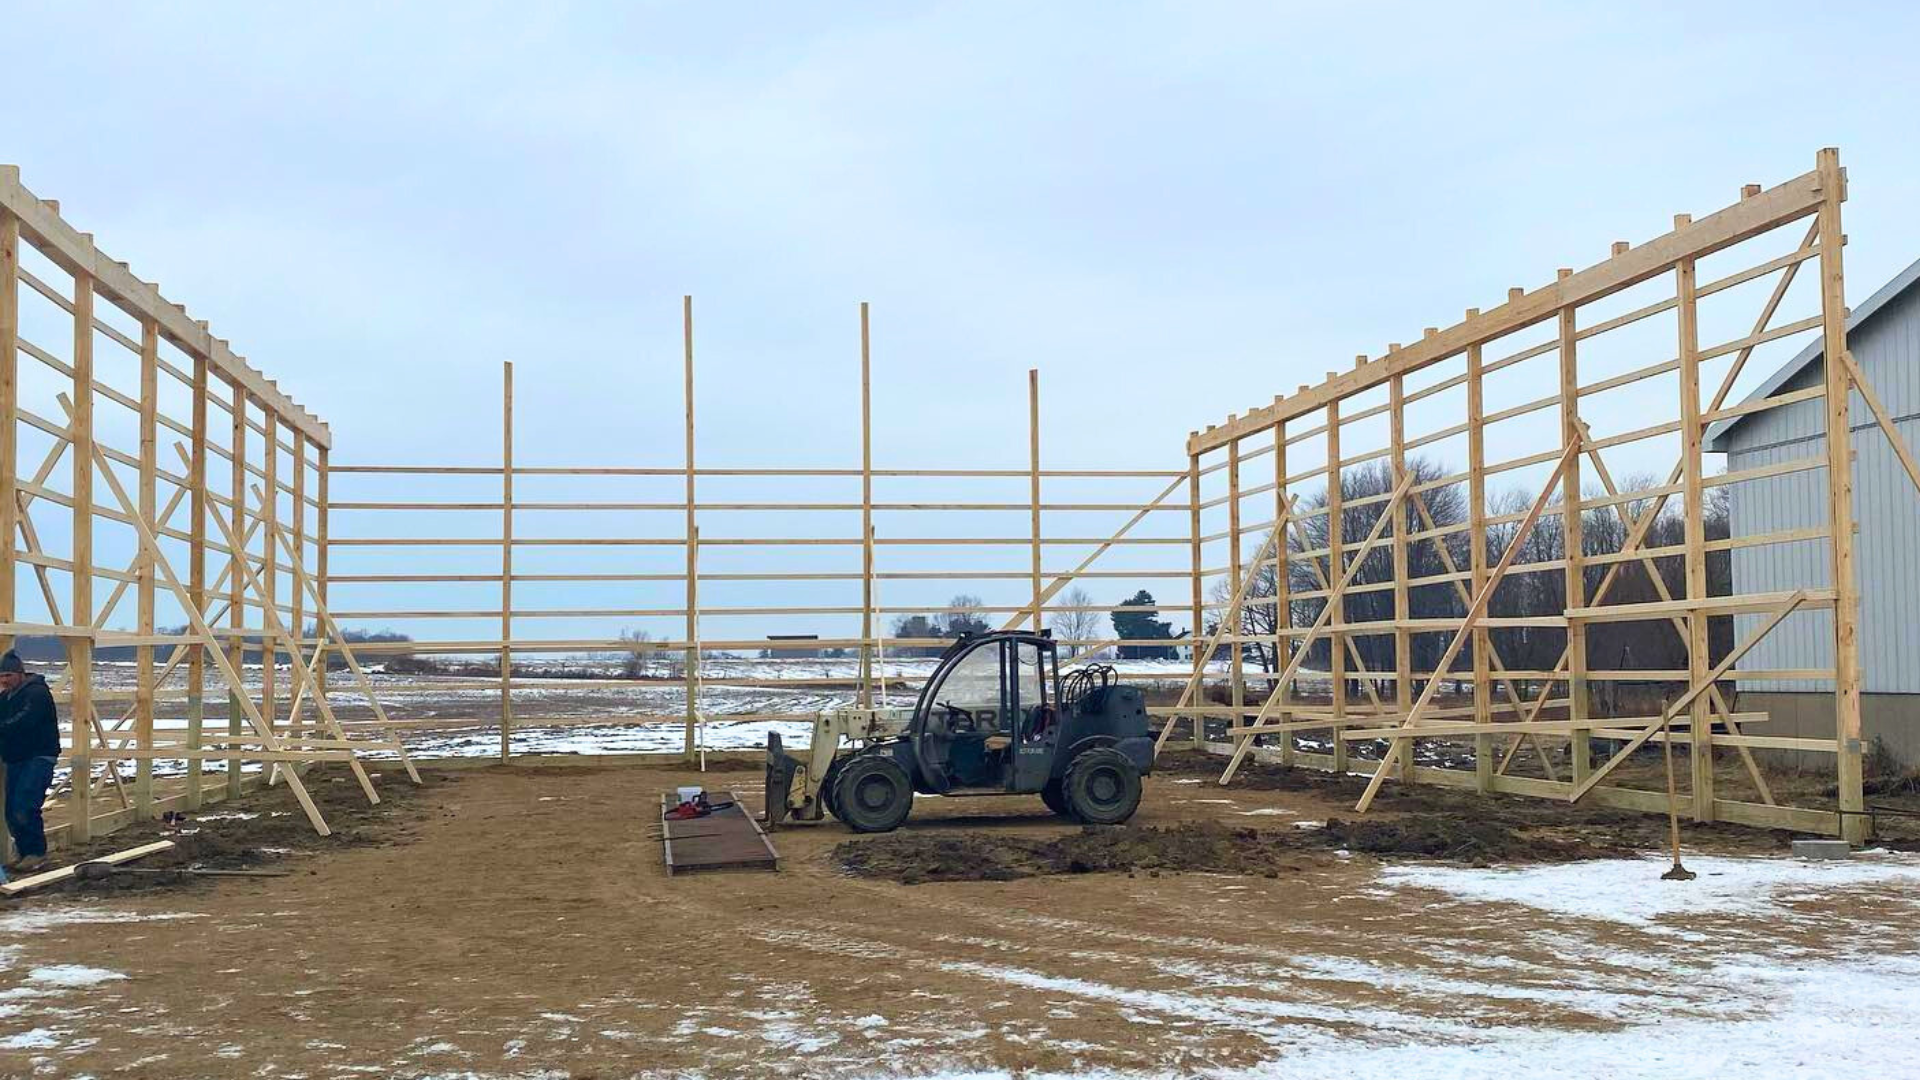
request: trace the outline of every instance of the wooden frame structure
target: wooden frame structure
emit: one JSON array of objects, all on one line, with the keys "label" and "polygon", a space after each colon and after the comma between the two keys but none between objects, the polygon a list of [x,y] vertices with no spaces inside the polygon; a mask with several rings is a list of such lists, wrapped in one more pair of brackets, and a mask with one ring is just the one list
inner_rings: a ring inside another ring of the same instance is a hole
[{"label": "wooden frame structure", "polygon": [[[352,739],[334,719],[320,675],[329,651],[349,654],[326,610],[323,583],[324,522],[324,475],[331,439],[328,428],[207,330],[60,217],[58,204],[28,192],[14,166],[0,166],[0,640],[46,636],[64,643],[65,666],[49,680],[65,716],[66,793],[48,815],[54,836],[78,842],[174,807],[196,808],[263,782],[286,782],[319,832],[329,831],[300,776],[313,761],[349,764],[370,801],[379,801],[359,757],[370,751],[406,757],[396,738]],[[208,678],[228,700],[225,732],[207,725]],[[132,650],[131,679],[96,654],[102,649]],[[133,631],[109,629],[128,594],[134,598]],[[227,411],[229,436],[217,440],[210,419],[213,410]],[[178,472],[162,460],[161,440],[176,442]],[[216,457],[229,462],[230,482],[219,483],[210,468]],[[281,657],[293,671],[292,685],[277,685]],[[159,763],[178,767],[178,776],[156,775]],[[96,587],[111,582],[105,601],[96,603]],[[308,490],[317,466],[320,498]],[[208,762],[225,772],[210,783]]]},{"label": "wooden frame structure", "polygon": [[[1616,242],[1608,260],[1533,290],[1511,289],[1506,303],[1423,337],[1188,438],[1190,479],[1199,510],[1225,511],[1227,531],[1201,537],[1229,547],[1225,568],[1195,566],[1197,603],[1202,578],[1221,576],[1218,629],[1207,645],[1229,645],[1231,700],[1223,709],[1198,705],[1203,648],[1181,706],[1193,744],[1207,745],[1206,717],[1225,718],[1225,784],[1262,738],[1279,739],[1275,758],[1345,772],[1355,743],[1382,750],[1357,809],[1366,810],[1387,778],[1664,810],[1665,792],[1621,781],[1621,767],[1640,744],[1664,739],[1690,750],[1690,816],[1848,836],[1864,836],[1849,411],[1850,391],[1878,402],[1846,351],[1840,212],[1846,189],[1836,150],[1821,151],[1813,171],[1768,190],[1749,184],[1738,203],[1698,220],[1678,215],[1672,231],[1638,247]],[[1824,455],[1740,473],[1709,475],[1701,448],[1704,428],[1722,419],[1818,397],[1825,399],[1829,437]],[[1812,469],[1828,476],[1827,514],[1803,528],[1768,535],[1707,538],[1705,509],[1712,489]],[[1830,577],[1781,596],[1709,591],[1709,557],[1739,546],[1820,543],[1830,550]],[[1837,726],[1832,740],[1763,735],[1765,715],[1738,711],[1730,678],[1833,680]],[[1756,352],[1794,348],[1818,333],[1830,362],[1824,385],[1737,405],[1729,393]],[[1747,648],[1787,618],[1827,618],[1837,645],[1832,670],[1736,671]],[[1786,805],[1776,797],[1756,749],[1813,750],[1834,755],[1838,797],[1828,805]],[[1688,660],[1677,670],[1600,662],[1587,641],[1591,627],[1624,622],[1679,636]],[[1503,617],[1489,612],[1504,588],[1530,574],[1557,579],[1559,609]],[[1678,687],[1652,715],[1606,715],[1594,707],[1607,683]],[[1560,641],[1558,663],[1526,671],[1504,665],[1498,638],[1522,631]],[[1618,483],[1608,461],[1664,453],[1673,466],[1664,481]],[[1533,371],[1526,388],[1557,384],[1557,393],[1490,406],[1496,378],[1506,371]],[[1353,621],[1348,610],[1364,592],[1392,594],[1392,617]],[[1257,641],[1285,660],[1273,671],[1245,671],[1240,648]],[[1354,643],[1388,638],[1392,669],[1366,670]],[[1679,543],[1648,547],[1650,530],[1673,505],[1682,523]],[[1710,621],[1740,615],[1743,641],[1710,648]],[[1631,603],[1611,595],[1631,567],[1657,594]],[[1470,769],[1441,754],[1429,766],[1414,758],[1415,745],[1469,748]],[[1393,488],[1356,497],[1352,480],[1375,462]],[[1248,611],[1262,603],[1277,614],[1270,637],[1247,634]],[[1524,511],[1488,505],[1498,482],[1531,496]],[[1273,481],[1247,486],[1241,471],[1260,455],[1273,456]],[[1242,525],[1243,501],[1273,499],[1273,519]],[[1464,513],[1436,522],[1432,502],[1449,493],[1464,500]],[[1414,618],[1408,598],[1421,594],[1445,616]],[[1439,572],[1411,575],[1409,555],[1424,553]],[[1324,649],[1316,686],[1303,686],[1303,667]],[[1513,769],[1522,749],[1543,775],[1523,776]],[[1224,480],[1224,493],[1202,499],[1202,478]],[[1622,540],[1609,545],[1583,534],[1602,525]],[[1249,563],[1241,557],[1248,535],[1266,537]],[[1361,442],[1355,430],[1369,420],[1385,430]],[[1911,458],[1878,408],[1879,429]],[[1242,697],[1248,681],[1262,681],[1258,704]],[[1374,528],[1357,544],[1351,530],[1371,516]],[[1412,454],[1439,464],[1415,474]],[[1679,589],[1659,569],[1679,564]],[[1323,518],[1313,542],[1301,526]],[[1249,588],[1264,571],[1271,587]]]},{"label": "wooden frame structure", "polygon": [[[1110,615],[1123,604],[1065,604],[1059,594],[1075,582],[1184,582],[1192,576],[1182,560],[1154,556],[1191,548],[1185,471],[1043,468],[1038,371],[1028,372],[1028,452],[1024,468],[876,468],[873,443],[871,318],[867,304],[858,309],[859,463],[841,467],[709,467],[696,458],[693,298],[681,304],[684,457],[676,464],[531,465],[514,424],[514,364],[503,364],[501,457],[497,465],[330,464],[326,469],[328,584],[341,601],[335,617],[368,630],[421,619],[490,632],[358,645],[361,654],[485,657],[498,667],[422,686],[427,693],[494,691],[492,714],[401,716],[393,722],[408,731],[497,728],[501,762],[537,757],[516,744],[515,733],[570,726],[683,725],[682,756],[694,759],[702,701],[740,689],[844,687],[863,703],[915,678],[881,659],[951,644],[948,638],[893,636],[884,624],[896,615],[977,616],[1005,626],[1053,625],[1069,614]],[[679,688],[680,708],[614,716],[540,715],[515,702],[516,695],[554,689]],[[705,651],[844,651],[858,664],[858,678],[733,676],[705,670]],[[636,652],[674,657],[676,671],[642,678],[542,680],[514,666],[544,655]],[[1089,660],[1127,646],[1179,648],[1172,639],[1125,640],[1103,634],[1061,637],[1062,645]],[[750,638],[712,628],[743,625],[840,624],[846,632],[799,639]],[[932,584],[988,597],[978,608],[900,601],[908,589]],[[538,629],[562,621],[621,628],[659,627],[642,646],[612,633],[556,635]],[[803,603],[716,604],[713,594],[745,584],[765,595],[798,588]],[[812,711],[727,711],[727,721],[812,721]],[[443,589],[461,601],[423,608],[418,599],[423,588]],[[429,537],[409,531],[427,513],[448,524]],[[1114,569],[1123,553],[1146,553],[1148,564]],[[527,599],[542,588],[572,597],[547,604]],[[708,493],[726,487],[754,489],[750,497]],[[534,493],[541,487],[574,493],[563,500]],[[966,494],[928,495],[941,487]]]},{"label": "wooden frame structure", "polygon": [[[888,635],[888,615],[960,613],[1034,628],[1126,607],[1062,600],[1073,582],[1181,579],[1193,631],[1184,687],[1159,736],[1225,752],[1224,784],[1250,753],[1344,772],[1376,750],[1363,811],[1388,778],[1661,810],[1665,792],[1633,786],[1627,755],[1649,740],[1688,747],[1691,816],[1858,837],[1864,830],[1848,440],[1834,437],[1821,457],[1710,476],[1701,446],[1706,426],[1745,413],[1822,397],[1831,434],[1849,432],[1849,395],[1858,391],[1920,487],[1920,474],[1846,350],[1840,215],[1845,179],[1830,149],[1814,169],[1636,247],[1617,242],[1609,258],[1371,359],[1189,438],[1183,470],[1045,469],[1038,371],[1028,375],[1029,446],[1024,468],[876,468],[873,434],[871,312],[859,307],[859,467],[715,467],[696,460],[694,304],[681,305],[685,454],[671,465],[527,465],[515,443],[513,364],[503,366],[501,455],[497,465],[332,464],[328,428],[19,184],[17,170],[0,167],[0,636],[49,635],[63,640],[71,788],[64,827],[75,840],[157,812],[284,780],[325,830],[300,781],[308,762],[344,761],[375,800],[360,755],[407,756],[402,729],[497,728],[500,761],[516,760],[515,732],[575,724],[682,724],[681,754],[695,756],[704,694],[848,681],[709,673],[704,650],[848,649],[857,659],[856,699],[867,704],[893,684],[882,658],[949,639]],[[662,620],[672,627],[643,648],[680,657],[676,675],[566,684],[676,687],[684,697],[673,713],[547,718],[516,710],[516,656],[633,650],[630,638],[525,633],[544,621]],[[497,695],[489,715],[391,715],[357,654],[481,655],[497,670],[431,686]],[[1708,507],[1713,490],[1800,470],[1831,478],[1823,520],[1764,536],[1709,537]],[[1833,740],[1772,737],[1726,681],[1739,676],[1834,680],[1837,722]],[[1739,546],[1825,544],[1832,573],[1784,595],[1715,591],[1711,560]],[[1730,404],[1748,361],[1818,332],[1833,357],[1823,385]],[[1736,666],[1751,644],[1785,619],[1827,618],[1837,645],[1833,669],[1754,672]],[[1783,803],[1762,766],[1768,749],[1834,753],[1838,796],[1831,807]],[[1594,654],[1591,638],[1613,623],[1638,623],[1683,642],[1685,662],[1659,668]],[[403,620],[461,620],[480,629],[433,640],[350,644],[348,627]],[[837,619],[846,633],[796,642],[710,632],[706,622]],[[994,602],[957,609],[880,598],[915,581],[995,592]],[[1522,580],[1555,582],[1554,609],[1502,613],[1502,598]],[[365,702],[344,718],[329,700],[328,659],[340,657]],[[740,584],[809,590],[797,604],[714,602]],[[1620,713],[1600,687],[1674,687],[1653,707]],[[1063,643],[1088,655],[1176,642],[1080,634]],[[103,684],[100,648],[134,649],[130,686]],[[843,522],[805,536],[726,525],[765,518]],[[1515,635],[1556,642],[1559,660],[1508,664]],[[606,603],[539,602],[547,586],[584,586],[614,594]],[[229,697],[225,732],[205,725],[207,676]],[[1664,483],[1621,470],[1639,454],[1669,452]],[[416,590],[445,587],[468,598],[461,606],[421,607]],[[407,528],[416,515],[449,515],[461,525],[430,536]],[[671,497],[634,498],[606,486],[670,483]],[[106,628],[126,593],[137,605],[133,632]],[[730,559],[775,551],[794,562],[740,569]],[[728,720],[806,720],[812,712],[733,712]],[[158,760],[186,762],[176,791],[154,774]],[[340,589],[407,602],[332,605]],[[1636,573],[1654,594],[1622,602],[1619,583]],[[797,561],[821,550],[859,557],[823,568]],[[725,493],[745,481],[782,487],[772,497]],[[945,494],[972,483],[1009,489],[999,497]],[[1739,644],[1714,635],[1737,616],[1747,629]],[[138,379],[138,393],[116,389],[115,362]],[[1656,527],[1678,520],[1678,539],[1654,545]],[[249,657],[266,657],[255,687],[244,677]],[[1272,614],[1266,633],[1245,629],[1259,609]],[[130,786],[113,765],[136,762]],[[227,765],[210,786],[205,762]]]}]

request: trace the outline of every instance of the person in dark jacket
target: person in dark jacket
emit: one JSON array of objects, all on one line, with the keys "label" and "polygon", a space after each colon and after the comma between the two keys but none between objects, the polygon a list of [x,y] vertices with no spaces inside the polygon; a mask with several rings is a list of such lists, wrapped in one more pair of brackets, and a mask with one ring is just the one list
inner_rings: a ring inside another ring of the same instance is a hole
[{"label": "person in dark jacket", "polygon": [[5,761],[4,816],[20,859],[14,867],[29,870],[45,861],[46,847],[42,809],[60,751],[57,713],[51,691],[42,675],[27,673],[17,653],[11,650],[0,656],[0,760]]}]

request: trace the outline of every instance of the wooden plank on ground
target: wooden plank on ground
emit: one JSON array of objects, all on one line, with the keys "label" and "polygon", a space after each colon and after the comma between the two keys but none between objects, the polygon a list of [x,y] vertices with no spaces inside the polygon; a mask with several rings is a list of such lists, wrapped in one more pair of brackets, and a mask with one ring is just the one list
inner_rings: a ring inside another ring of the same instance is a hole
[{"label": "wooden plank on ground", "polygon": [[[0,885],[0,894],[10,897],[72,878],[79,863],[23,878]],[[98,862],[117,865],[175,847],[174,841],[163,840],[117,852],[94,859],[82,860],[86,862]]]}]

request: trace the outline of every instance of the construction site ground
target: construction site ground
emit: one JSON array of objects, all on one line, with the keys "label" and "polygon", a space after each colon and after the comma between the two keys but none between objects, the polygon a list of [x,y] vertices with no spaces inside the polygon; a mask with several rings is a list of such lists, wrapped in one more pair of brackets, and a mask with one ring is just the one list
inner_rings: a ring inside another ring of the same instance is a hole
[{"label": "construction site ground", "polygon": [[315,837],[282,786],[175,823],[136,826],[95,842],[102,851],[170,835],[181,847],[130,866],[238,866],[292,871],[272,879],[128,875],[13,900],[0,914],[0,1076],[451,1077],[1150,1075],[1429,1077],[1553,1067],[1586,1075],[1651,1076],[1866,1072],[1920,1053],[1920,945],[1911,934],[1920,855],[1893,849],[1826,863],[1789,858],[1786,835],[1732,826],[1684,827],[1689,882],[1662,881],[1664,817],[1391,785],[1365,819],[1350,812],[1360,781],[1254,764],[1230,788],[1216,786],[1219,758],[1179,753],[1152,777],[1133,825],[1090,833],[1046,813],[1037,798],[921,799],[900,833],[868,839],[830,822],[775,831],[783,871],[667,877],[653,833],[662,791],[693,782],[761,801],[758,763],[720,759],[705,775],[676,765],[428,769],[423,787],[379,773],[383,804],[368,808],[345,773],[318,771],[308,777],[337,834]]}]

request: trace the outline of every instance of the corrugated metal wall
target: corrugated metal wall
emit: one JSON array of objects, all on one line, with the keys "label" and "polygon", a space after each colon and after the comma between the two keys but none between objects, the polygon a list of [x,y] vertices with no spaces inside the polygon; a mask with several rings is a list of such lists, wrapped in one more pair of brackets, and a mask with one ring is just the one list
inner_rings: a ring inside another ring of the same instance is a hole
[{"label": "corrugated metal wall", "polygon": [[[1920,498],[1857,393],[1852,402],[1855,453],[1856,562],[1861,592],[1860,644],[1865,693],[1920,693]],[[1850,337],[1852,351],[1910,447],[1920,448],[1920,287],[1890,301]],[[1734,485],[1731,493],[1732,533],[1737,536],[1824,525],[1827,484],[1823,469]],[[1814,400],[1752,416],[1730,431],[1729,472],[1824,454],[1824,405]],[[1735,589],[1741,593],[1787,591],[1804,586],[1824,587],[1830,583],[1830,557],[1824,541],[1734,550],[1732,564]],[[1739,667],[1767,669],[1832,666],[1832,621],[1828,612],[1792,616],[1745,657]],[[1761,691],[1832,691],[1831,681],[1740,681],[1741,689]],[[1776,392],[1806,387],[1825,377],[1818,362]],[[1737,621],[1741,640],[1754,631],[1765,616],[1741,616]]]}]

